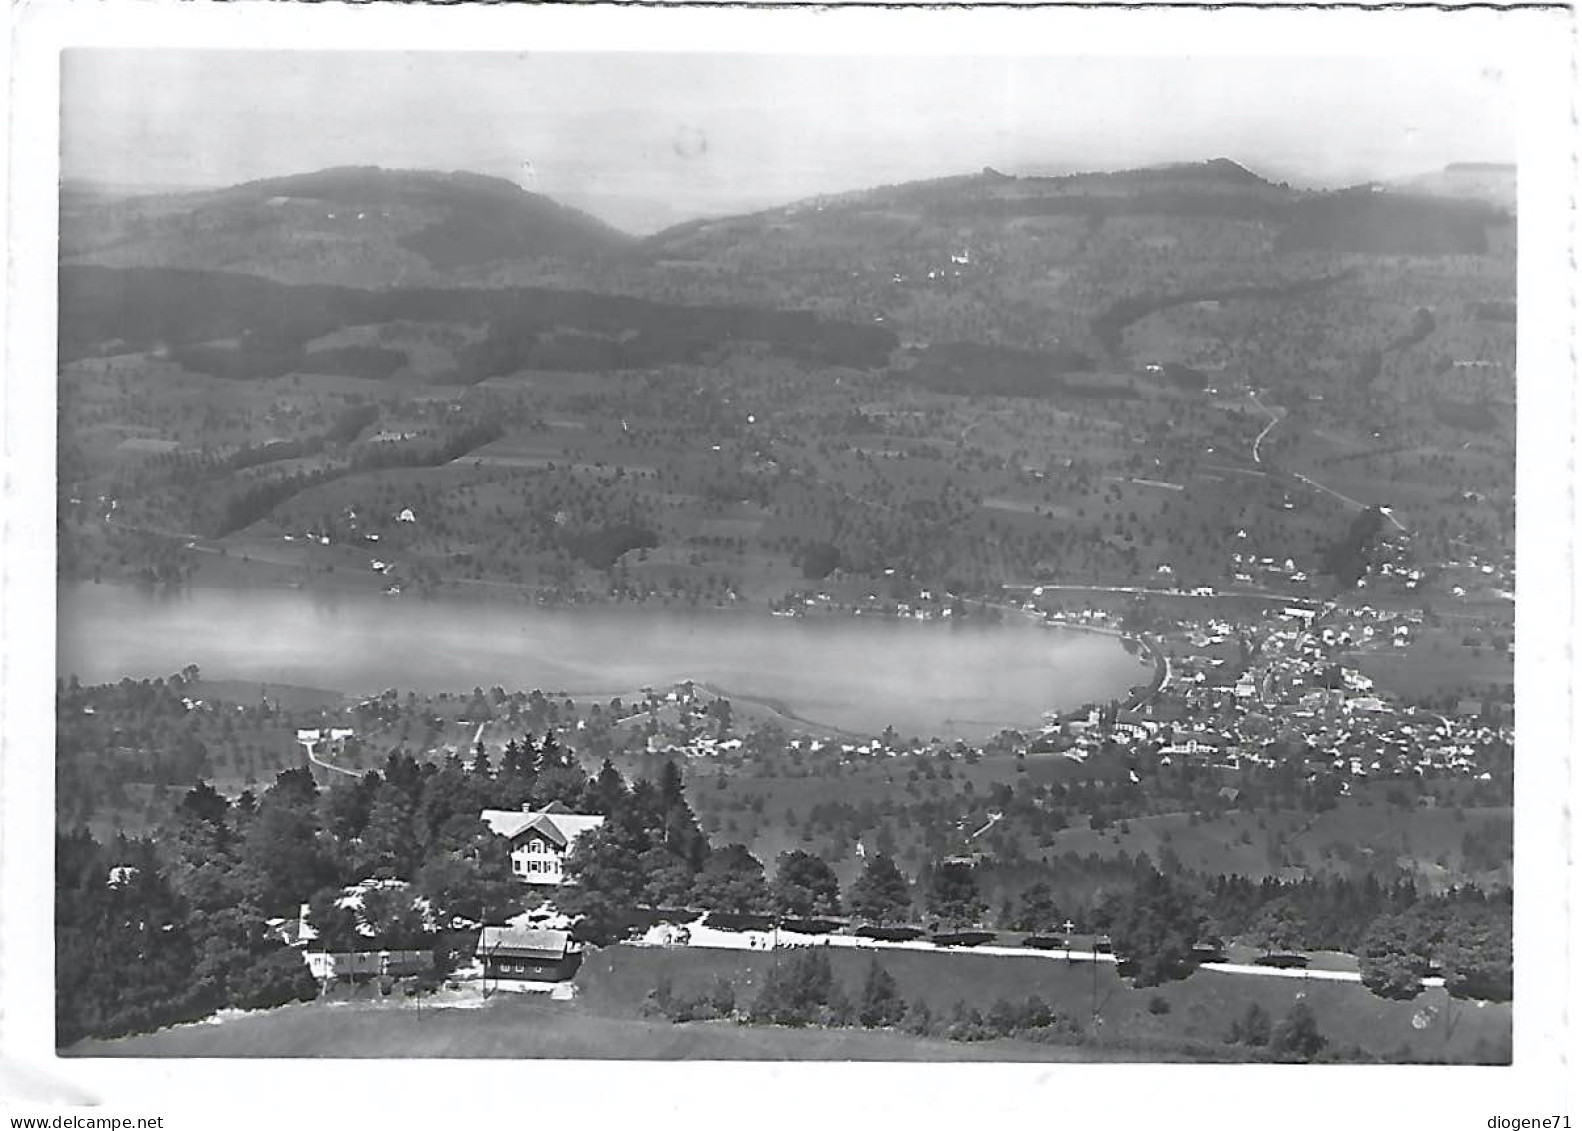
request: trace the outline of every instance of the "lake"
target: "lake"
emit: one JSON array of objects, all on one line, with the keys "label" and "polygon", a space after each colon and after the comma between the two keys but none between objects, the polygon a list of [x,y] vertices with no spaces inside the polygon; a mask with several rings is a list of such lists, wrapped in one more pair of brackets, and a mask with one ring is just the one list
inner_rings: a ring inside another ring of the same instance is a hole
[{"label": "lake", "polygon": [[382,690],[467,691],[476,686],[614,697],[691,678],[735,698],[769,701],[803,719],[855,732],[876,733],[891,724],[904,735],[982,737],[1004,726],[1034,726],[1045,711],[1126,696],[1129,686],[1149,681],[1151,671],[1111,636],[1047,628],[1021,621],[997,625],[854,618],[805,620],[730,613],[631,607],[552,608],[461,599],[426,600],[287,589],[192,589],[165,593],[119,585],[74,583],[59,586],[56,672],[92,683],[169,675],[196,663],[206,678],[256,680],[367,694]]}]

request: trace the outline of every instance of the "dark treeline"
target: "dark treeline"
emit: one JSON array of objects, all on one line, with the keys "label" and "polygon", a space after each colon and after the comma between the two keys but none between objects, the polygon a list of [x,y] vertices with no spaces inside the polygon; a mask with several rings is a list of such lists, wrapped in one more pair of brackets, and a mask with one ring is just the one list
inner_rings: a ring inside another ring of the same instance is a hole
[{"label": "dark treeline", "polygon": [[1209,934],[1241,938],[1270,955],[1345,947],[1359,955],[1364,985],[1383,996],[1410,998],[1422,989],[1421,977],[1441,972],[1452,996],[1509,1001],[1512,989],[1512,919],[1510,889],[1492,895],[1473,888],[1455,889],[1440,896],[1423,896],[1405,878],[1387,887],[1366,876],[1361,882],[1342,879],[1282,884],[1268,879],[1259,885],[1240,877],[1206,878],[1183,873],[1169,876],[1141,863],[1132,888],[1103,898],[1093,910],[1093,921],[1111,933],[1116,955],[1131,964],[1137,984],[1146,985],[1189,974],[1195,962],[1194,947]]},{"label": "dark treeline", "polygon": [[[369,403],[347,404],[338,412],[328,428],[317,434],[290,440],[274,440],[267,443],[240,449],[226,459],[224,465],[234,471],[284,460],[307,457],[322,452],[327,444],[342,444],[353,440],[366,428],[379,419],[380,409],[377,404]],[[202,474],[201,465],[193,470]]]},{"label": "dark treeline", "polygon": [[692,362],[735,342],[759,341],[781,356],[812,363],[868,368],[884,365],[898,341],[890,330],[828,320],[809,313],[738,306],[680,306],[633,298],[537,288],[372,291],[320,285],[291,286],[243,276],[159,268],[120,269],[66,265],[60,272],[60,338],[62,359],[164,347],[190,367],[219,376],[257,378],[343,366],[365,375],[384,376],[395,361],[390,350],[364,348],[308,353],[305,345],[342,327],[400,321],[463,323],[490,327],[486,340],[461,350],[455,381],[469,383],[529,368],[599,371]]},{"label": "dark treeline", "polygon": [[1357,273],[1354,268],[1332,274],[1278,285],[1249,285],[1205,288],[1169,294],[1139,295],[1119,300],[1096,318],[1093,323],[1093,332],[1098,341],[1114,355],[1122,353],[1123,333],[1127,326],[1147,316],[1172,307],[1207,301],[1226,301],[1242,299],[1280,299],[1300,296],[1320,290],[1352,277]]},{"label": "dark treeline", "polygon": [[1422,893],[1408,876],[1383,881],[1372,874],[1287,880],[1195,872],[1175,866],[1162,871],[1147,855],[1105,857],[1065,853],[1038,865],[978,868],[980,888],[1001,894],[995,922],[1002,930],[1057,932],[1065,920],[1114,934],[1116,950],[1138,959],[1143,980],[1158,980],[1190,970],[1193,945],[1203,939],[1240,940],[1267,953],[1336,951],[1368,956],[1371,941],[1400,918],[1433,927],[1396,933],[1400,947],[1373,944],[1373,962],[1385,961],[1392,954],[1420,977],[1445,958],[1460,971],[1464,994],[1509,1000],[1511,891],[1456,888],[1438,896]]},{"label": "dark treeline", "polygon": [[1126,399],[1136,394],[1124,386],[1093,385],[1068,381],[1064,374],[1093,371],[1093,359],[1069,347],[1048,351],[1033,351],[961,341],[931,344],[909,369],[898,371],[905,381],[939,392],[967,395],[1041,397],[1073,396]]},{"label": "dark treeline", "polygon": [[1349,588],[1367,573],[1370,567],[1370,555],[1377,537],[1384,525],[1384,515],[1378,506],[1370,506],[1358,513],[1350,523],[1345,534],[1327,547],[1324,556],[1324,572],[1331,574],[1343,588]]},{"label": "dark treeline", "polygon": [[302,344],[244,332],[234,345],[208,343],[176,346],[169,350],[168,358],[190,371],[230,380],[263,380],[290,373],[331,374],[383,380],[408,365],[406,352],[381,347],[350,346],[308,351]]},{"label": "dark treeline", "polygon": [[251,483],[232,495],[225,505],[222,517],[212,535],[223,537],[241,530],[265,517],[281,504],[305,491],[351,474],[352,468],[344,466],[306,472],[297,472],[285,477]]},{"label": "dark treeline", "polygon": [[[803,311],[781,311],[744,307],[665,307],[633,299],[583,296],[583,308],[562,302],[544,303],[536,293],[524,313],[493,319],[487,339],[459,352],[456,380],[468,382],[527,369],[602,371],[651,368],[697,361],[737,340],[762,342],[780,356],[811,364],[871,368],[883,365],[898,342],[889,330],[822,319]],[[618,304],[603,310],[606,301]]]},{"label": "dark treeline", "polygon": [[343,464],[246,484],[226,501],[218,527],[212,533],[218,538],[240,530],[265,517],[281,504],[309,489],[359,472],[392,468],[439,467],[503,436],[505,427],[497,421],[484,419],[456,428],[440,439],[381,443],[361,447]]},{"label": "dark treeline", "polygon": [[1365,388],[1372,385],[1382,373],[1384,359],[1390,353],[1404,351],[1426,339],[1436,327],[1436,319],[1431,311],[1420,307],[1415,312],[1410,326],[1381,348],[1367,350],[1362,354],[1355,380],[1358,385]]},{"label": "dark treeline", "polygon": [[352,468],[358,471],[402,467],[438,467],[504,436],[504,426],[496,419],[482,418],[452,429],[436,440],[396,441],[365,446],[357,450],[351,459]]},{"label": "dark treeline", "polygon": [[629,550],[659,547],[659,537],[652,529],[632,523],[618,523],[567,536],[563,540],[568,550],[576,557],[596,569],[608,569]]}]

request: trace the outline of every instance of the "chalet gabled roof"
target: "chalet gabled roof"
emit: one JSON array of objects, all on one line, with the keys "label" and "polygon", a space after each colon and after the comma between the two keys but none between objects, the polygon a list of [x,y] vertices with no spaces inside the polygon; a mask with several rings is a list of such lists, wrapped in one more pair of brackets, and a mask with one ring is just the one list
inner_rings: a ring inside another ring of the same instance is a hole
[{"label": "chalet gabled roof", "polygon": [[480,817],[494,833],[514,843],[530,832],[536,833],[563,849],[575,838],[602,825],[605,817],[597,815],[568,813],[561,807],[552,805],[544,810],[533,812],[505,810],[482,810]]},{"label": "chalet gabled roof", "polygon": [[474,953],[480,957],[521,958],[556,961],[565,957],[570,944],[570,934],[564,930],[505,926],[484,926]]}]

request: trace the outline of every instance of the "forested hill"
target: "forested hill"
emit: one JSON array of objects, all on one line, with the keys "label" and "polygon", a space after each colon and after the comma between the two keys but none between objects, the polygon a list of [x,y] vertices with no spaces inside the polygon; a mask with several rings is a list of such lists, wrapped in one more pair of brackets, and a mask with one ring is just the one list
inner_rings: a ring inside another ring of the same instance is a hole
[{"label": "forested hill", "polygon": [[245,272],[285,281],[382,285],[436,284],[471,279],[498,264],[541,260],[580,266],[622,252],[634,239],[595,217],[501,179],[477,175],[355,167],[261,180],[215,191],[136,196],[74,191],[61,193],[61,261],[121,266],[158,266]]},{"label": "forested hill", "polygon": [[549,255],[578,259],[608,254],[629,245],[633,238],[590,215],[502,179],[463,172],[392,171],[363,167],[349,167],[253,182],[226,191],[223,198],[243,204],[261,201],[275,209],[294,203],[318,202],[361,211],[366,222],[367,210],[416,209],[438,209],[444,216],[397,241],[440,268],[486,263],[504,259]]},{"label": "forested hill", "polygon": [[659,232],[643,242],[643,249],[664,256],[690,255],[699,237],[714,239],[724,230],[746,237],[775,231],[789,217],[806,222],[810,215],[826,224],[850,224],[854,218],[868,213],[880,238],[901,214],[959,223],[1010,222],[1042,217],[1075,217],[1099,223],[1111,218],[1145,217],[1269,224],[1278,237],[1281,251],[1296,248],[1365,254],[1479,254],[1486,248],[1482,228],[1509,220],[1505,210],[1485,202],[1373,187],[1332,191],[1307,190],[1269,180],[1227,158],[1130,170],[1050,176],[1012,176],[988,167],[978,174],[896,184],[796,203],[757,214],[713,221],[694,221]]}]

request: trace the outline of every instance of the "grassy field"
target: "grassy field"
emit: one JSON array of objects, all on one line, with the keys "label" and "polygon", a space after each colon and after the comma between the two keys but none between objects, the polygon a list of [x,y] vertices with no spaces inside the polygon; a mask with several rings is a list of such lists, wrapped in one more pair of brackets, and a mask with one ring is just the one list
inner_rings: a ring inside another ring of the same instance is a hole
[{"label": "grassy field", "polygon": [[[1198,972],[1184,980],[1149,989],[1134,988],[1107,964],[1069,963],[1059,959],[887,950],[880,959],[908,1001],[922,999],[937,1013],[951,1010],[958,1000],[984,1011],[1001,997],[1018,1002],[1036,994],[1058,1011],[1079,1019],[1087,1018],[1097,1002],[1101,1040],[1142,1046],[1196,1044],[1215,1052],[1231,1022],[1255,1000],[1277,1021],[1301,994],[1315,1012],[1320,1030],[1333,1045],[1355,1045],[1380,1056],[1406,1048],[1414,1059],[1472,1060],[1481,1040],[1486,1050],[1510,1039],[1511,1007],[1453,1002],[1443,990],[1427,990],[1409,1003],[1380,999],[1358,984]],[[702,993],[720,975],[736,984],[739,1007],[750,1002],[775,956],[771,953],[616,947],[590,955],[578,975],[581,1007],[602,1014],[636,1016],[643,997],[661,978],[669,978],[676,993]],[[855,998],[873,953],[835,948],[828,952],[837,975]],[[1156,996],[1170,1005],[1167,1012],[1154,1013],[1149,1006]]]},{"label": "grassy field", "polygon": [[214,1024],[201,1023],[113,1041],[82,1042],[62,1055],[88,1057],[333,1057],[630,1059],[657,1060],[1081,1061],[1148,1058],[1138,1055],[1099,1055],[1093,1050],[1008,1040],[968,1044],[879,1031],[754,1028],[723,1022],[674,1025],[667,1021],[600,1016],[571,1005],[503,994],[483,1009],[417,1009],[402,1005],[297,1005]]},{"label": "grassy field", "polygon": [[[591,954],[577,977],[578,997],[570,1004],[504,994],[477,1009],[474,988],[458,992],[451,1008],[416,1007],[399,999],[306,1004],[110,1041],[87,1041],[63,1051],[69,1057],[335,1057],[959,1061],[1136,1061],[1241,1059],[1240,1051],[1222,1042],[1227,1028],[1255,1000],[1277,1021],[1300,998],[1307,1001],[1329,1043],[1422,1060],[1478,1062],[1509,1056],[1511,1007],[1451,1001],[1442,990],[1427,990],[1412,1002],[1386,1002],[1354,984],[1198,972],[1188,979],[1152,989],[1134,989],[1116,976],[1112,966],[983,955],[888,952],[881,961],[908,1000],[924,999],[937,1014],[961,1000],[983,1011],[999,997],[1019,1001],[1036,994],[1059,1011],[1082,1021],[1097,1005],[1097,1034],[1082,1044],[1050,1045],[1014,1040],[962,1043],[886,1031],[789,1029],[742,1026],[727,1022],[675,1024],[641,1016],[642,999],[659,980],[669,978],[678,993],[700,993],[722,975],[736,984],[739,1006],[748,1005],[775,955],[766,953],[618,947]],[[867,952],[830,950],[836,974],[854,996],[871,959]]]}]

